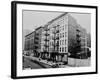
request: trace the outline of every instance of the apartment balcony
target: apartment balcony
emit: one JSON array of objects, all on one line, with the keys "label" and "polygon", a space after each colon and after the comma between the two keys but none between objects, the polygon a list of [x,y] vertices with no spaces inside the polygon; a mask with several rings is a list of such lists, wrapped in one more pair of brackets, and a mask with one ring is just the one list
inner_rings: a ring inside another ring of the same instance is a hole
[{"label": "apartment balcony", "polygon": [[45,44],[44,45],[45,47],[49,47],[49,45]]},{"label": "apartment balcony", "polygon": [[50,40],[46,38],[45,40],[44,38],[44,41],[48,41]]},{"label": "apartment balcony", "polygon": [[43,35],[48,36],[51,34],[46,33]]},{"label": "apartment balcony", "polygon": [[57,25],[58,28],[60,25]]},{"label": "apartment balcony", "polygon": [[55,46],[55,43],[53,43],[52,46]]},{"label": "apartment balcony", "polygon": [[56,36],[56,39],[59,39],[59,36]]},{"label": "apartment balcony", "polygon": [[81,35],[80,34],[76,34],[77,37],[81,37]]},{"label": "apartment balcony", "polygon": [[59,47],[56,47],[55,50],[55,52],[59,52]]},{"label": "apartment balcony", "polygon": [[58,40],[59,38],[59,36],[55,36],[57,37],[52,37],[53,40]]},{"label": "apartment balcony", "polygon": [[51,38],[54,40],[56,40],[56,38],[54,37]]},{"label": "apartment balcony", "polygon": [[80,30],[78,29],[75,30],[78,32],[80,32]]},{"label": "apartment balcony", "polygon": [[59,42],[58,43],[57,41],[56,46],[59,46]]},{"label": "apartment balcony", "polygon": [[39,37],[36,36],[35,39],[39,40]]},{"label": "apartment balcony", "polygon": [[38,49],[38,46],[33,47],[36,49]]},{"label": "apartment balcony", "polygon": [[39,36],[39,33],[36,33],[35,36]]},{"label": "apartment balcony", "polygon": [[47,31],[50,29],[47,28],[43,30]]},{"label": "apartment balcony", "polygon": [[53,34],[56,34],[56,31],[52,31]]},{"label": "apartment balcony", "polygon": [[80,43],[82,41],[79,39],[77,39],[77,42]]},{"label": "apartment balcony", "polygon": [[81,37],[76,37],[77,42],[78,41],[81,41]]},{"label": "apartment balcony", "polygon": [[35,39],[34,44],[39,44],[39,42],[40,41],[36,40]]},{"label": "apartment balcony", "polygon": [[57,32],[55,33],[59,33],[59,29],[55,31]]},{"label": "apartment balcony", "polygon": [[81,43],[77,43],[77,45],[76,46],[78,47],[76,48],[81,47]]},{"label": "apartment balcony", "polygon": [[87,38],[85,37],[81,37],[81,40],[87,40]]},{"label": "apartment balcony", "polygon": [[53,34],[59,33],[59,30],[54,30],[56,31],[52,31]]},{"label": "apartment balcony", "polygon": [[56,43],[51,46],[56,47],[60,45]]}]

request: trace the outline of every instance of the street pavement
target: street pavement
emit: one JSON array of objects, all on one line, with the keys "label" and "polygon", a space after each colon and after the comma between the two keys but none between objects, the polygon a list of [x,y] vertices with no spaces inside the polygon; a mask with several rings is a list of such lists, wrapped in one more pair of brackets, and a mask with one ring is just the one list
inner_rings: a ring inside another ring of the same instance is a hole
[{"label": "street pavement", "polygon": [[54,63],[54,62],[41,59],[31,56],[22,56],[24,57],[23,68],[25,69],[29,69],[27,68],[31,69],[35,69],[46,68],[64,68],[73,67],[77,67],[90,66],[91,61],[90,58],[86,59],[78,59],[72,58],[68,58],[68,64],[66,65],[64,65],[60,63],[60,65],[58,62],[58,66],[56,65],[57,63]]},{"label": "street pavement", "polygon": [[46,68],[50,68],[52,67],[48,65],[37,61],[35,60],[33,60],[27,57],[22,57],[24,58],[23,63],[23,69],[37,69]]}]

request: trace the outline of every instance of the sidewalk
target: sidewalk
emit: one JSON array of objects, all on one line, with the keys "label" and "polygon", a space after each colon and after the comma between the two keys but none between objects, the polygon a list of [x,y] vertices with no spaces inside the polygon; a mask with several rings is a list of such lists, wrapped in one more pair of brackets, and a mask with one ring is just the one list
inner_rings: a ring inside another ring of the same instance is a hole
[{"label": "sidewalk", "polygon": [[51,61],[43,60],[43,59],[30,56],[30,58],[33,60],[37,60],[35,61],[41,62],[47,64],[51,66],[57,64]]},{"label": "sidewalk", "polygon": [[86,59],[78,59],[72,58],[68,58],[68,64],[67,65],[63,65],[63,63],[61,62],[56,62],[58,63],[55,62],[44,60],[43,59],[31,56],[24,56],[31,59],[32,60],[36,60],[34,61],[40,62],[47,65],[52,67],[53,68],[62,68],[75,67],[81,67],[90,66],[91,65],[90,62],[91,64],[91,59],[90,58]]},{"label": "sidewalk", "polygon": [[65,65],[64,66],[62,62],[58,62],[58,63],[50,61],[44,60],[40,58],[38,58],[31,56],[24,56],[33,60],[35,60],[42,63],[46,64],[52,67],[55,66],[57,66],[55,68],[57,67],[62,68],[69,67],[71,66]]},{"label": "sidewalk", "polygon": [[68,65],[74,67],[84,67],[92,65],[91,64],[91,58],[83,59],[78,59],[72,58],[68,58]]},{"label": "sidewalk", "polygon": [[57,64],[55,63],[54,63],[51,61],[44,60],[40,58],[38,58],[31,56],[23,56],[29,58],[36,61],[46,64],[48,64],[50,66]]}]

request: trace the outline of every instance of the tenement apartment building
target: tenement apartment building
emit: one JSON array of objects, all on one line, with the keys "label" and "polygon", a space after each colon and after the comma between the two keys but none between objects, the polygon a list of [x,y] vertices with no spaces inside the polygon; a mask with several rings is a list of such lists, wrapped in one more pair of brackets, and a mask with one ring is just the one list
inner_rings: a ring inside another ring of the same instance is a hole
[{"label": "tenement apartment building", "polygon": [[[25,52],[29,54],[30,56],[30,54],[35,56],[38,57],[40,52],[41,52],[41,37],[42,27],[38,27],[40,28],[35,29],[35,31],[34,31],[29,34],[25,36],[25,44],[24,48]],[[34,53],[34,54],[33,55],[33,53]]]},{"label": "tenement apartment building", "polygon": [[[29,51],[28,50],[32,52],[31,54],[33,54],[35,56],[39,57],[43,59],[51,60],[55,62],[60,62],[58,61],[66,63],[68,62],[68,55],[77,55],[75,54],[79,52],[83,49],[85,51],[86,51],[84,47],[87,46],[87,39],[86,30],[80,26],[77,22],[70,14],[66,12],[67,13],[64,13],[50,21],[42,27],[40,27],[31,33],[25,36],[25,51]],[[32,41],[34,42],[31,42]]]},{"label": "tenement apartment building", "polygon": [[25,43],[24,48],[25,54],[26,52],[29,56],[32,52],[33,54],[34,48],[34,38],[35,32],[34,31],[25,36]]}]

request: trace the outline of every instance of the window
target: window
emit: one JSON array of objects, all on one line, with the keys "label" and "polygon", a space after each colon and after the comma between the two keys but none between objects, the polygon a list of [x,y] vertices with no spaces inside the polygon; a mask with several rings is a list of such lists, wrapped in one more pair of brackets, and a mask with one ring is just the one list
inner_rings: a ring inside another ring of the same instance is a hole
[{"label": "window", "polygon": [[61,37],[61,32],[60,34],[60,39]]},{"label": "window", "polygon": [[57,26],[56,29],[57,30],[60,28]]},{"label": "window", "polygon": [[67,25],[65,23],[65,29],[67,29]]},{"label": "window", "polygon": [[51,42],[50,41],[50,46],[52,46]]},{"label": "window", "polygon": [[65,53],[66,51],[66,46],[65,48]]},{"label": "window", "polygon": [[64,27],[63,25],[63,29],[64,31]]},{"label": "window", "polygon": [[51,46],[51,42],[49,42],[50,47]]},{"label": "window", "polygon": [[64,45],[64,40],[62,40],[62,45]]},{"label": "window", "polygon": [[57,35],[59,38],[59,33]]},{"label": "window", "polygon": [[65,37],[67,37],[67,32],[65,32]]},{"label": "window", "polygon": [[63,32],[63,36],[64,38],[64,34]]},{"label": "window", "polygon": [[61,39],[63,36],[63,32],[61,35]]},{"label": "window", "polygon": [[64,52],[64,48],[62,46],[62,52]]},{"label": "window", "polygon": [[60,41],[60,46],[61,44],[61,39]]},{"label": "window", "polygon": [[67,52],[67,47],[65,47],[65,52]]},{"label": "window", "polygon": [[66,39],[65,42],[65,46],[67,42],[67,41]]},{"label": "window", "polygon": [[61,46],[60,48],[60,53],[61,51]]},{"label": "window", "polygon": [[61,25],[59,28],[61,32]]},{"label": "window", "polygon": [[53,43],[52,41],[52,45],[53,47]]}]

